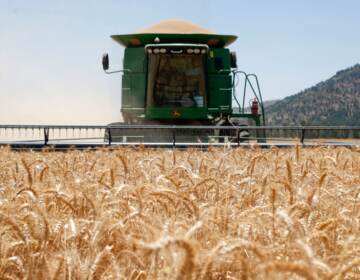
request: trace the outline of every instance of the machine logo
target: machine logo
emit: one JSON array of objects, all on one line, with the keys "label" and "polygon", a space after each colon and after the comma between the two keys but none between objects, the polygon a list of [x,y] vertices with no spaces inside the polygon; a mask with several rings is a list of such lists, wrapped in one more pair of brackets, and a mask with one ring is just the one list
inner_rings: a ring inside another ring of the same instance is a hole
[{"label": "machine logo", "polygon": [[175,110],[172,112],[172,116],[175,118],[177,118],[181,117],[181,113],[179,111]]}]

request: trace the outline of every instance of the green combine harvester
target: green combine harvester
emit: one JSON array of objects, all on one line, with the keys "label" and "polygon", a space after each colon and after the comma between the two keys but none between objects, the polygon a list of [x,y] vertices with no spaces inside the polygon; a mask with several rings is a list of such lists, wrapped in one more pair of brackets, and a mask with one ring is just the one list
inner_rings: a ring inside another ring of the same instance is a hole
[{"label": "green combine harvester", "polygon": [[[184,21],[168,20],[134,34],[116,35],[110,37],[124,47],[123,70],[109,71],[109,55],[104,53],[102,61],[104,71],[109,74],[122,72],[122,103],[121,110],[123,122],[115,123],[109,125],[129,125],[128,129],[112,130],[112,142],[150,142],[167,141],[171,134],[165,130],[156,135],[151,131],[138,128],[135,126],[144,125],[208,126],[224,127],[235,126],[243,127],[240,134],[243,140],[249,139],[250,134],[246,129],[246,125],[255,126],[265,126],[264,110],[260,88],[256,75],[237,70],[236,54],[227,47],[236,40],[237,36],[215,34],[198,26]],[[229,141],[236,137],[230,130],[213,128],[207,130],[201,129],[203,135],[197,135],[186,130],[182,136],[184,142],[193,141],[216,142]],[[236,92],[236,82],[242,80],[244,89],[239,97]],[[250,105],[244,104],[250,99],[246,94],[250,90],[252,95]],[[260,142],[265,142],[265,135],[256,135]]]}]

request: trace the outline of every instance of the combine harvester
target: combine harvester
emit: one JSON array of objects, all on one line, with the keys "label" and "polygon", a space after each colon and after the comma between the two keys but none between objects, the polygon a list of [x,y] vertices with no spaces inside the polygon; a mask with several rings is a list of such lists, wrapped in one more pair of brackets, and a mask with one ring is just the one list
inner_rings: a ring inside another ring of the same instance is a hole
[{"label": "combine harvester", "polygon": [[[122,73],[122,101],[121,110],[123,121],[105,126],[76,126],[4,125],[0,126],[0,135],[6,135],[8,140],[3,140],[2,144],[10,144],[14,147],[35,147],[52,144],[62,148],[71,145],[83,147],[111,144],[117,145],[138,144],[157,146],[180,146],[235,145],[254,143],[264,145],[286,143],[304,142],[307,138],[360,138],[360,127],[266,127],[264,106],[257,76],[238,70],[235,52],[231,52],[228,47],[238,37],[231,35],[215,34],[203,28],[184,21],[168,20],[136,33],[110,36],[125,48],[122,70],[109,71],[109,55],[104,53],[102,60],[103,69],[107,74]],[[238,84],[242,85],[242,90],[238,93]],[[341,143],[352,145],[354,141]]]},{"label": "combine harvester", "polygon": [[[218,127],[239,126],[251,124],[257,126],[265,125],[265,117],[261,93],[256,75],[249,75],[244,72],[237,70],[236,54],[226,47],[236,40],[236,36],[215,34],[191,23],[173,20],[164,22],[134,34],[118,35],[110,36],[117,42],[125,47],[123,70],[108,72],[109,66],[109,58],[106,53],[103,57],[103,69],[107,73],[123,72],[122,81],[122,107],[121,111],[124,123],[111,124],[115,126],[124,124],[133,126],[128,129],[112,129],[112,141],[119,142],[169,142],[173,137],[172,129],[167,128],[160,131],[154,131],[134,128],[134,125],[166,125],[187,126],[177,136],[179,142],[219,142],[228,141],[237,137],[242,139],[249,137],[249,133],[242,128],[237,135],[234,130],[219,129]],[[250,114],[244,111],[246,87],[242,97],[243,106],[241,106],[235,92],[235,82],[239,75],[244,75],[245,85],[251,87],[253,98]],[[208,128],[196,131],[199,126]],[[235,100],[237,107],[233,108],[233,100]],[[255,81],[256,89],[251,81]],[[258,113],[261,106],[261,114]],[[212,128],[207,126],[216,126]]]}]

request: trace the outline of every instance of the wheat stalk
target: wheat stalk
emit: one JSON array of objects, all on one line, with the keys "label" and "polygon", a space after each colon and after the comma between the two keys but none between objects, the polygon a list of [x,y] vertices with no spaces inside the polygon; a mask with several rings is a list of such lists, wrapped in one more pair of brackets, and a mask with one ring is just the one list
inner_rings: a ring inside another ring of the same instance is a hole
[{"label": "wheat stalk", "polygon": [[81,151],[74,149],[58,152],[51,148],[41,151],[13,151],[9,148],[0,148],[0,276],[9,279],[25,278],[80,279],[260,279],[279,278],[332,279],[358,278],[359,261],[356,257],[360,251],[359,202],[360,164],[359,149],[327,148],[306,148],[299,145],[291,149],[277,149],[211,147],[207,150],[150,149],[143,147],[104,148]]}]

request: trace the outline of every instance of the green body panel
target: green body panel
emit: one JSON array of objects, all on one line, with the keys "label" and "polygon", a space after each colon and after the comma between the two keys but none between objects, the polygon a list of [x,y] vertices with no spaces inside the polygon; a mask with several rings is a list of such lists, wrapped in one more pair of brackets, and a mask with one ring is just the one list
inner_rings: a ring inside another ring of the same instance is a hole
[{"label": "green body panel", "polygon": [[231,35],[209,34],[181,34],[161,33],[157,34],[143,33],[136,34],[113,35],[110,37],[123,46],[128,47],[144,46],[147,44],[153,44],[156,37],[160,39],[160,43],[183,43],[202,44],[206,44],[212,47],[223,47],[229,45],[237,39],[237,36]]},{"label": "green body panel", "polygon": [[138,113],[140,109],[144,110],[145,106],[146,91],[147,71],[147,58],[145,52],[143,48],[126,48],[124,55],[124,67],[125,71],[122,77],[122,112],[126,112],[136,114]]},{"label": "green body panel", "polygon": [[232,87],[232,78],[230,75],[212,74],[208,74],[208,103],[209,113],[223,112],[224,113],[231,113]]},{"label": "green body panel", "polygon": [[[207,72],[210,74],[219,74],[230,73],[231,68],[230,67],[230,53],[229,49],[225,48],[211,48],[209,51],[208,55],[207,64]],[[217,69],[216,65],[216,61],[218,61],[222,63],[222,67]]]},{"label": "green body panel", "polygon": [[129,70],[131,71],[127,73],[147,73],[147,56],[143,47],[135,47],[137,48],[131,47],[133,48],[125,48],[124,57],[124,64],[123,66],[125,70]]},{"label": "green body panel", "polygon": [[150,107],[145,109],[146,113],[145,115],[147,119],[153,119],[172,120],[170,119],[177,120],[183,119],[186,120],[190,120],[207,119],[207,109],[205,108],[186,108],[182,107],[176,108],[166,108],[160,107],[162,108],[154,107]]},{"label": "green body panel", "polygon": [[132,79],[132,75],[128,74],[124,74],[122,77],[122,108],[130,108],[134,107],[132,103],[133,95],[132,93],[134,92],[132,89],[131,81]]},{"label": "green body panel", "polygon": [[208,102],[207,106],[209,115],[218,115],[219,113],[226,114],[231,114],[232,110],[231,106],[233,89],[232,84],[232,77],[230,74],[230,54],[229,49],[223,48],[217,48],[215,49],[210,49],[208,54],[207,65],[207,80]]}]

